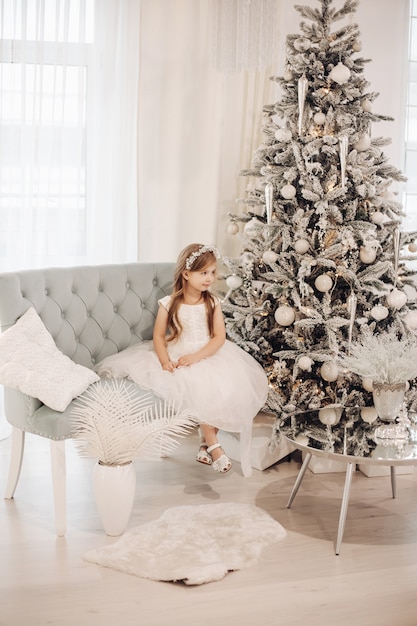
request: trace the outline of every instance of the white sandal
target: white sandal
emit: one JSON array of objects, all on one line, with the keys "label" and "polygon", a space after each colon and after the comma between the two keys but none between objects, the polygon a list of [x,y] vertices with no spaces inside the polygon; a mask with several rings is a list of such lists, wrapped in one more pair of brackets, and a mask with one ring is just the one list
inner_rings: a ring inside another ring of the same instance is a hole
[{"label": "white sandal", "polygon": [[[230,459],[223,453],[218,459],[212,461],[212,466],[214,470],[220,473],[225,473],[229,471],[232,467],[232,463]],[[210,454],[213,450],[218,448],[222,448],[221,443],[217,443],[207,448],[207,453]]]},{"label": "white sandal", "polygon": [[208,448],[206,443],[202,442],[200,445],[199,450],[196,456],[196,461],[202,463],[202,464],[211,465],[213,461],[211,456],[208,452]]}]

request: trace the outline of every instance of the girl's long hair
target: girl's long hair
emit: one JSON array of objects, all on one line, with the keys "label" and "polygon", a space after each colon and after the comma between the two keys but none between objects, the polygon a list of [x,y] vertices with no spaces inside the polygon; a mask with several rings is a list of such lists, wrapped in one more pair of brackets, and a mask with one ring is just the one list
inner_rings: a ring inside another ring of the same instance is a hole
[{"label": "girl's long hair", "polygon": [[[178,312],[180,305],[184,299],[184,289],[186,281],[182,274],[186,269],[186,261],[193,253],[198,251],[204,244],[191,244],[184,248],[178,258],[174,276],[174,284],[169,307],[167,324],[169,333],[166,341],[172,341],[178,338],[183,329],[178,317]],[[213,335],[213,324],[214,312],[216,301],[212,294],[208,290],[201,293],[206,307],[208,330],[211,338]],[[189,271],[202,271],[208,266],[217,260],[214,253],[210,251],[206,251],[199,255],[193,263]]]}]

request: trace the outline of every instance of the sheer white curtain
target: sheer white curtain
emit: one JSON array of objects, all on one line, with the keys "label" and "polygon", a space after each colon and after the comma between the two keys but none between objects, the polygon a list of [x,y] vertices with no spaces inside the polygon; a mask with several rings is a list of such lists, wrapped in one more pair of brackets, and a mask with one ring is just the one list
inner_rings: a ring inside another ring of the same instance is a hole
[{"label": "sheer white curtain", "polygon": [[[0,0],[0,271],[61,265],[78,265],[86,263],[135,261],[137,257],[137,108],[139,37],[139,0]],[[0,438],[7,426],[1,415],[2,399],[0,396]]]},{"label": "sheer white curtain", "polygon": [[136,138],[139,32],[139,0],[0,0],[0,203],[0,270],[58,265],[135,260],[137,255],[136,227],[137,215],[137,143]]},{"label": "sheer white curtain", "polygon": [[70,262],[85,252],[85,196],[86,182],[85,159],[86,102],[89,55],[88,43],[92,41],[92,25],[88,18],[88,0],[71,3],[60,0],[1,0],[0,88],[2,92],[0,126],[0,216],[1,220],[0,267],[5,270]]},{"label": "sheer white curtain", "polygon": [[138,170],[137,147],[137,126],[140,23],[140,0],[95,0],[95,31],[91,85],[92,96],[89,100],[90,134],[88,138],[88,148],[89,160],[86,166],[91,168],[91,189],[86,191],[89,202],[87,237],[88,260],[95,263],[137,261],[137,176]]},{"label": "sheer white curtain", "polygon": [[[262,106],[276,99],[276,85],[268,77],[277,72],[277,67],[269,67],[261,71],[243,71],[233,74],[226,74],[215,70],[213,62],[211,31],[211,0],[141,0],[141,18],[139,116],[139,194],[138,225],[139,259],[144,260],[174,260],[182,247],[193,241],[216,243],[224,253],[232,254],[239,248],[238,240],[227,234],[227,212],[236,210],[236,198],[242,196],[246,181],[238,177],[240,169],[249,167],[253,151],[261,141]],[[283,40],[277,31],[278,46],[283,47]]]}]

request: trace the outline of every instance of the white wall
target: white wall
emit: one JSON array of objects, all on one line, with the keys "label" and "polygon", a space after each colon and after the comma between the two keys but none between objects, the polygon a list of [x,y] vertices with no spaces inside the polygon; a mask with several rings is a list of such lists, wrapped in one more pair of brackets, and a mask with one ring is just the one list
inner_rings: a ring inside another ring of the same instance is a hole
[{"label": "white wall", "polygon": [[361,28],[363,49],[363,57],[371,59],[365,70],[367,79],[370,81],[372,90],[380,93],[379,97],[375,102],[374,111],[394,118],[394,122],[381,122],[374,125],[373,135],[391,137],[393,143],[386,149],[386,153],[393,165],[402,169],[404,165],[406,99],[406,85],[408,78],[407,56],[408,40],[409,6],[409,0],[361,0],[357,14],[358,18],[357,22]]}]

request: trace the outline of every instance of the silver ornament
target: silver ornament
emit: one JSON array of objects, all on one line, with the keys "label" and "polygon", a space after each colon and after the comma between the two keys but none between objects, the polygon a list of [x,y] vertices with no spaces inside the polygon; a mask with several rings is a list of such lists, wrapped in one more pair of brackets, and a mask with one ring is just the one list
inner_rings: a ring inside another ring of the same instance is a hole
[{"label": "silver ornament", "polygon": [[338,84],[341,85],[347,82],[351,75],[349,68],[345,66],[341,61],[330,71],[329,78]]},{"label": "silver ornament", "polygon": [[387,296],[387,301],[388,305],[395,309],[399,309],[406,304],[407,300],[407,295],[402,291],[398,289],[394,288]]},{"label": "silver ornament", "polygon": [[288,200],[293,199],[296,195],[296,188],[291,184],[286,184],[281,188],[280,192],[283,198],[287,199]]},{"label": "silver ornament", "polygon": [[228,277],[227,276],[226,283],[227,287],[232,290],[237,289],[242,286],[243,282],[242,278],[239,276],[234,274]]},{"label": "silver ornament", "polygon": [[295,318],[295,312],[290,306],[286,305],[282,305],[276,309],[274,316],[276,321],[280,325],[285,326],[289,326],[294,322]]},{"label": "silver ornament", "polygon": [[306,75],[302,75],[298,81],[298,115],[299,113],[298,122],[298,132],[300,136],[302,133],[303,120],[305,101],[307,92],[308,82],[305,76]]},{"label": "silver ornament", "polygon": [[277,260],[278,259],[278,255],[272,250],[267,250],[263,253],[262,258],[263,262],[269,265],[273,265]]},{"label": "silver ornament", "polygon": [[336,363],[332,361],[327,361],[321,366],[320,371],[321,376],[325,381],[329,382],[333,382],[337,380],[339,373],[338,367]]},{"label": "silver ornament", "polygon": [[362,407],[360,412],[362,420],[369,424],[372,424],[378,417],[378,413],[375,407],[374,406],[371,406],[367,407]]},{"label": "silver ornament", "polygon": [[371,140],[370,136],[366,133],[364,133],[358,140],[354,145],[354,147],[358,152],[362,152],[367,150],[370,146],[371,144]]},{"label": "silver ornament", "polygon": [[346,185],[346,163],[348,151],[348,138],[345,134],[339,138],[339,151],[341,171],[341,180],[342,188],[345,189]]},{"label": "silver ornament", "polygon": [[356,314],[357,304],[357,298],[356,294],[352,291],[347,300],[347,310],[350,316],[349,321],[349,341],[348,339],[349,352],[351,346],[354,323]]},{"label": "silver ornament", "polygon": [[265,187],[265,206],[267,221],[268,224],[270,224],[272,219],[273,209],[273,184],[270,182],[268,182]]},{"label": "silver ornament", "polygon": [[397,227],[394,232],[393,238],[394,242],[394,268],[396,273],[398,273],[399,256],[400,250],[400,231]]},{"label": "silver ornament", "polygon": [[325,407],[320,409],[318,415],[320,422],[328,426],[336,425],[339,421],[343,411],[343,409],[339,407]]}]

